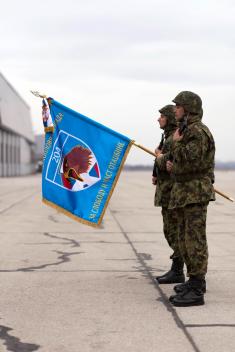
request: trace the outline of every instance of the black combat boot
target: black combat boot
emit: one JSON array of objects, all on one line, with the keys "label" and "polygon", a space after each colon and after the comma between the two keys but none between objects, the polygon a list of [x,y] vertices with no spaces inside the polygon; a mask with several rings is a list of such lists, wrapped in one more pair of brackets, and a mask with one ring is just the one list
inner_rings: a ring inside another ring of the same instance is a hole
[{"label": "black combat boot", "polygon": [[188,291],[189,289],[189,280],[184,283],[179,284],[175,286],[174,287],[173,289],[175,290],[176,294],[174,294],[169,297],[169,301],[172,302],[177,295],[182,295],[183,293]]},{"label": "black combat boot", "polygon": [[173,258],[173,260],[171,268],[168,272],[161,276],[156,277],[157,282],[160,284],[165,284],[180,283],[184,283],[185,281],[185,277],[183,272],[183,268],[184,264],[181,258]]},{"label": "black combat boot", "polygon": [[[184,291],[185,287],[186,286],[187,286],[189,281],[187,281],[184,283],[173,286],[175,287],[173,288],[176,293],[182,293]],[[206,282],[204,278],[202,281],[202,289],[203,293],[206,293]]]},{"label": "black combat boot", "polygon": [[169,298],[170,301],[174,306],[183,307],[193,306],[204,305],[204,301],[203,282],[205,280],[197,278],[198,277],[190,277],[189,281],[188,279],[186,286],[185,284],[183,292],[177,294]]}]

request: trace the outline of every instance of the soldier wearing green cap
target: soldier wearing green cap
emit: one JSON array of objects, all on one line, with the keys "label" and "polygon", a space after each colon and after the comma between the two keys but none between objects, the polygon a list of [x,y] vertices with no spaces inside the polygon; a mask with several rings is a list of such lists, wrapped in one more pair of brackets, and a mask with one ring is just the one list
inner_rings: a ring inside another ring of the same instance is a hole
[{"label": "soldier wearing green cap", "polygon": [[159,284],[181,283],[185,282],[185,277],[183,271],[184,264],[179,251],[177,232],[177,224],[173,217],[173,211],[168,209],[173,181],[170,174],[166,169],[166,161],[168,160],[172,143],[172,136],[176,129],[177,128],[174,111],[174,105],[167,105],[159,110],[160,116],[158,120],[160,128],[164,131],[161,142],[156,151],[157,157],[155,160],[153,171],[153,177],[152,181],[155,186],[156,184],[155,198],[154,205],[162,208],[163,226],[163,231],[166,239],[173,252],[171,256],[172,262],[171,269],[163,275],[155,277]]},{"label": "soldier wearing green cap", "polygon": [[213,137],[209,129],[201,122],[203,113],[202,106],[202,100],[197,94],[187,91],[183,91],[177,95],[173,101],[176,104],[175,109],[175,117],[179,124],[179,128],[175,132],[173,136],[172,153],[173,161],[167,161],[167,169],[171,174],[174,180],[169,203],[169,209],[175,212],[175,219],[177,219],[177,223],[180,252],[186,265],[189,280],[182,284],[175,286],[176,295],[170,297],[171,303],[176,306],[187,306],[200,305],[204,304],[204,294],[206,291],[206,284],[205,277],[207,272],[208,256],[208,251],[206,233],[206,226],[207,208],[209,201],[214,200],[215,196],[213,187],[214,177],[214,165],[215,145]]}]

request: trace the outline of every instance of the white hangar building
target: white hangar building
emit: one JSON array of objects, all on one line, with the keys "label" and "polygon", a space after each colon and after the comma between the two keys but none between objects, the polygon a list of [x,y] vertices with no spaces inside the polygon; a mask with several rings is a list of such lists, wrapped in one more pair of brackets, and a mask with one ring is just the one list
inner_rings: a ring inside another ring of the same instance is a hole
[{"label": "white hangar building", "polygon": [[0,72],[0,177],[17,176],[31,174],[34,170],[34,137],[31,120],[30,109],[26,102],[21,97]]}]

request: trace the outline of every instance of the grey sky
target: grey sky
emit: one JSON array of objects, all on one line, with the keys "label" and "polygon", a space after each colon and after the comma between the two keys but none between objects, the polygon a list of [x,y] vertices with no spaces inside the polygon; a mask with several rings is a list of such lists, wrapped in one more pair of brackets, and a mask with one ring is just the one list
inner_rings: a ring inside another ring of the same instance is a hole
[{"label": "grey sky", "polygon": [[[188,1],[150,0],[140,1],[136,0],[62,1],[57,0],[36,2],[25,0],[19,2],[10,0],[2,5],[0,16],[1,43],[0,52],[0,70],[31,106],[35,133],[41,133],[40,100],[30,95],[29,90],[40,90],[72,108],[124,134],[151,149],[159,142],[161,133],[156,122],[159,108],[171,101],[180,90],[193,90],[203,98],[204,121],[210,128],[215,136],[218,160],[234,160],[235,140],[233,133],[235,126],[233,105],[235,90],[235,1],[186,0]],[[152,163],[152,157],[133,148],[128,160],[131,163]]]}]

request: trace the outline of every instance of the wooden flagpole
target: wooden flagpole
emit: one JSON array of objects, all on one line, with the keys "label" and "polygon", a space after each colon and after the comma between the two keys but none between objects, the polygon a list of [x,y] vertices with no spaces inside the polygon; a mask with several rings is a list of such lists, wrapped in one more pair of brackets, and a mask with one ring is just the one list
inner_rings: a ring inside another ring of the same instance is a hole
[{"label": "wooden flagpole", "polygon": [[141,145],[138,144],[134,142],[133,145],[134,145],[139,148],[152,155],[155,157],[157,157],[157,155],[153,152],[150,150],[146,148]]},{"label": "wooden flagpole", "polygon": [[232,202],[234,202],[234,199],[231,197],[220,191],[215,188],[214,187],[214,191],[218,194]]},{"label": "wooden flagpole", "polygon": [[[214,189],[215,193],[216,193],[228,200],[232,202],[234,202],[234,199],[231,197],[222,192],[215,188]],[[141,145],[138,144],[134,142],[133,145],[134,145],[139,148],[152,155],[156,157],[157,155],[153,152],[150,150],[146,148]]]},{"label": "wooden flagpole", "polygon": [[[143,150],[151,155],[155,157],[158,156],[155,153],[141,145],[134,142],[133,145],[134,145],[139,148]],[[223,197],[228,200],[232,202],[234,202],[234,199],[230,197],[222,192],[214,188],[214,190],[215,192]],[[37,97],[43,98],[47,99],[47,96],[38,92],[39,91],[31,91],[31,93]]]}]

